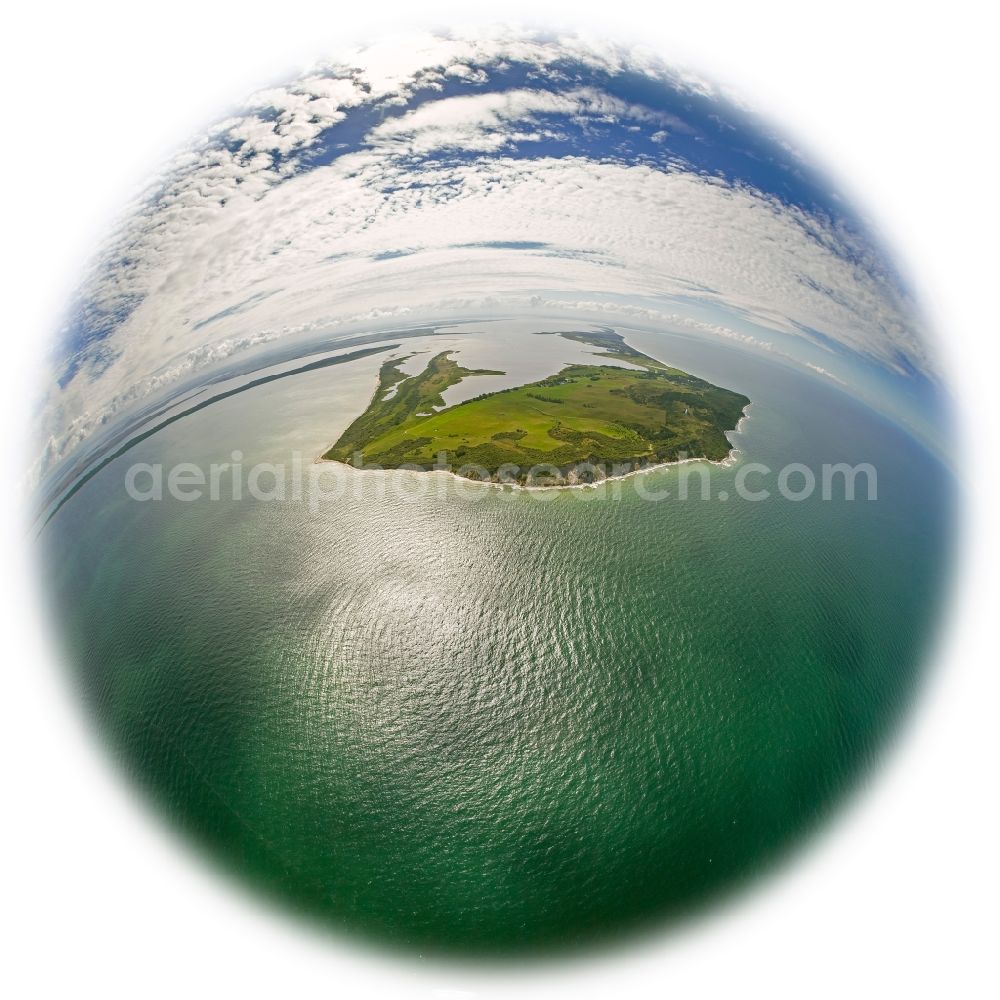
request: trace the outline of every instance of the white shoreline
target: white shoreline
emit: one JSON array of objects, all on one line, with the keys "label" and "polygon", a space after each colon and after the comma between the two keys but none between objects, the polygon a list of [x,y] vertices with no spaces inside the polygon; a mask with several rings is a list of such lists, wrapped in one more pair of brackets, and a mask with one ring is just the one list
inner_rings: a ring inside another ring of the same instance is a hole
[{"label": "white shoreline", "polygon": [[[465,484],[523,491],[544,491],[574,489],[597,489],[607,483],[624,480],[633,476],[690,463],[703,462],[723,468],[734,466],[743,452],[734,445],[722,460],[712,460],[702,457],[687,458],[674,461],[652,464],[620,474],[585,483],[568,483],[556,485],[532,486],[516,483],[476,479],[460,475],[447,469],[378,469],[358,468],[336,460],[325,459],[322,454],[316,457],[313,464],[327,464],[341,466],[357,474],[363,473],[389,475],[403,473],[418,475],[444,475]],[[726,434],[740,434],[749,417],[752,402],[745,406],[735,428]]]}]

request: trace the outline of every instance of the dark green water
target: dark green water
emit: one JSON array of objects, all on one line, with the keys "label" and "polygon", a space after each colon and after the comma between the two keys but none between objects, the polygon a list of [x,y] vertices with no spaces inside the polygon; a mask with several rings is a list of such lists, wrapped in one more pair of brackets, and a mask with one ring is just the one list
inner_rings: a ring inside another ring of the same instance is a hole
[{"label": "dark green water", "polygon": [[[768,864],[864,774],[913,691],[945,575],[951,516],[951,481],[939,464],[900,430],[816,380],[729,352],[663,340],[659,356],[749,395],[755,403],[741,442],[744,462],[872,463],[878,470],[878,500],[743,501],[735,497],[734,469],[712,469],[712,499],[646,501],[626,484],[619,496],[485,492],[479,497],[380,498],[371,476],[363,493],[313,510],[300,501],[134,502],[124,494],[124,470],[131,461],[223,460],[237,447],[251,460],[287,461],[289,447],[315,454],[334,437],[326,412],[346,375],[335,369],[306,374],[231,397],[168,427],[98,473],[55,517],[42,534],[56,611],[83,694],[115,753],[169,817],[226,864],[289,903],[339,925],[423,949],[487,951],[570,945],[685,910]],[[649,489],[676,488],[678,469],[646,474]]]}]

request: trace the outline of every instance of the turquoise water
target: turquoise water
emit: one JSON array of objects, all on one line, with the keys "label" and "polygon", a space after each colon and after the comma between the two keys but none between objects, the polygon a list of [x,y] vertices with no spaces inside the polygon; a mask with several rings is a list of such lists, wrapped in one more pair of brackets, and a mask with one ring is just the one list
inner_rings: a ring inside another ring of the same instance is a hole
[{"label": "turquoise water", "polygon": [[[684,911],[765,867],[830,808],[873,761],[914,690],[946,573],[953,489],[945,469],[902,430],[818,380],[728,349],[648,334],[633,344],[750,397],[754,407],[738,441],[744,463],[872,463],[878,472],[878,500],[747,501],[736,497],[736,468],[711,470],[711,500],[700,500],[695,465],[644,474],[646,492],[668,488],[675,498],[651,503],[626,482],[619,490],[463,494],[453,485],[406,499],[379,493],[376,476],[317,510],[300,501],[134,502],[124,494],[124,471],[132,461],[224,461],[238,448],[248,463],[315,455],[337,435],[336,421],[363,406],[377,360],[302,374],[232,396],[170,425],[104,468],[63,507],[42,533],[56,614],[82,693],[113,752],[168,817],[223,863],[287,904],[344,928],[420,949],[492,952],[573,945]],[[691,475],[692,499],[675,499],[680,475]]]}]

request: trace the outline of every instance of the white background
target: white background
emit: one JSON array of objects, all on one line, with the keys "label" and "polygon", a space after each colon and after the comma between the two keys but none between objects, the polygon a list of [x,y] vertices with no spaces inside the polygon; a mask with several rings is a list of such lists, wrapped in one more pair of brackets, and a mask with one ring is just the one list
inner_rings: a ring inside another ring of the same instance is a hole
[{"label": "white background", "polygon": [[[4,15],[3,74],[2,409],[5,448],[0,589],[3,682],[2,887],[5,996],[81,996],[594,997],[997,997],[997,877],[997,543],[997,253],[996,30],[984,3],[840,2],[826,5],[770,0],[650,5],[624,0],[603,4],[541,0],[491,7],[442,2],[350,4],[298,0],[146,4],[103,1],[24,7]],[[265,908],[206,868],[137,804],[90,736],[45,639],[17,483],[45,341],[100,229],[144,175],[193,130],[256,87],[295,70],[326,49],[418,24],[456,25],[493,19],[581,28],[627,42],[638,40],[723,81],[781,124],[846,184],[896,247],[936,324],[964,425],[966,514],[959,582],[932,676],[905,732],[868,785],[816,841],[771,880],[679,935],[653,937],[607,955],[506,972],[390,958],[310,931]]]}]

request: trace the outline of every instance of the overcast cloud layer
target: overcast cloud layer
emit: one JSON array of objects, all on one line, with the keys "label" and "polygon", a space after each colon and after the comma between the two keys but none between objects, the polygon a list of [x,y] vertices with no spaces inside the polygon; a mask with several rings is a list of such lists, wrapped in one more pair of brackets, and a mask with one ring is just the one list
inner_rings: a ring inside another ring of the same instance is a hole
[{"label": "overcast cloud layer", "polygon": [[643,316],[770,350],[780,341],[784,356],[843,385],[862,367],[931,385],[938,380],[923,331],[902,285],[878,248],[835,193],[784,144],[698,80],[669,71],[644,55],[560,40],[494,35],[478,39],[419,38],[402,45],[370,48],[318,66],[296,82],[262,91],[179,154],[136,203],[99,253],[59,342],[55,376],[44,413],[43,473],[143,401],[261,344],[298,334],[332,332],[362,323],[429,322],[445,315],[498,315],[522,309],[606,316],[608,322]]}]

